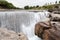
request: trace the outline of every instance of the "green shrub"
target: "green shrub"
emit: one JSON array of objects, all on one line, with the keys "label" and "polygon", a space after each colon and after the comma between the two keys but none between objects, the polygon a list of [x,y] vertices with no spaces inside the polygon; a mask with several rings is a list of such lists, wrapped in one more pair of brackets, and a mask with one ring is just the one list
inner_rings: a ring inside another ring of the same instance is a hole
[{"label": "green shrub", "polygon": [[24,9],[29,9],[29,6],[25,6]]}]

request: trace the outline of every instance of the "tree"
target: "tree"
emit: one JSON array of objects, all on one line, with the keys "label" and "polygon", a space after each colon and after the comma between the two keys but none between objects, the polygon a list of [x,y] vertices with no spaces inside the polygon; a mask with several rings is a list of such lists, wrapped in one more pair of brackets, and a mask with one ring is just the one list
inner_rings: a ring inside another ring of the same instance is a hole
[{"label": "tree", "polygon": [[60,5],[60,0],[59,3]]},{"label": "tree", "polygon": [[38,5],[35,7],[38,8],[40,6]]},{"label": "tree", "polygon": [[33,9],[32,5],[31,7],[30,5],[30,9]]},{"label": "tree", "polygon": [[36,8],[36,6],[33,6],[33,8]]},{"label": "tree", "polygon": [[57,1],[54,3],[57,4]]},{"label": "tree", "polygon": [[25,6],[24,9],[29,9],[29,6]]},{"label": "tree", "polygon": [[7,8],[12,9],[17,8],[11,3],[9,3],[5,6],[7,6]]},{"label": "tree", "polygon": [[6,1],[0,1],[0,6],[3,8],[12,9],[16,9],[16,8],[13,4]]}]

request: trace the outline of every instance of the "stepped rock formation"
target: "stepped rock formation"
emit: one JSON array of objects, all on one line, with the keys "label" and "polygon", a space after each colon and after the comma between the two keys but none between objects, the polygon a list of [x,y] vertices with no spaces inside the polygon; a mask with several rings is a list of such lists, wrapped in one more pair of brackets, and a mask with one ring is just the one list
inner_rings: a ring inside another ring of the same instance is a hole
[{"label": "stepped rock formation", "polygon": [[[44,22],[40,22],[35,25],[35,35],[36,35],[42,39],[45,40],[60,40],[60,15],[59,17],[60,14],[56,14],[54,13],[52,14],[51,15],[50,20]],[[54,15],[54,16],[53,17],[53,15]]]},{"label": "stepped rock formation", "polygon": [[24,33],[16,33],[13,31],[8,30],[4,28],[0,28],[0,40],[28,40],[28,39]]}]

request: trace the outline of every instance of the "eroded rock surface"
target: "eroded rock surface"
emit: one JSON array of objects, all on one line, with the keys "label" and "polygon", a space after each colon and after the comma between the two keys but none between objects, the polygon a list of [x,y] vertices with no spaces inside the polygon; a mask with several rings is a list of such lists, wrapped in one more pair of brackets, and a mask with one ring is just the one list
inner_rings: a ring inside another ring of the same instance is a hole
[{"label": "eroded rock surface", "polygon": [[27,36],[23,33],[17,33],[13,31],[5,29],[6,28],[0,28],[0,40],[28,40]]},{"label": "eroded rock surface", "polygon": [[42,37],[44,36],[42,36],[45,29],[49,29],[50,27],[49,22],[40,22],[36,24],[35,27],[35,34],[39,36],[38,37],[44,38]]},{"label": "eroded rock surface", "polygon": [[41,22],[36,24],[35,27],[35,33],[36,35],[44,40],[60,40],[60,23],[59,22],[55,22],[51,21],[52,22]]}]

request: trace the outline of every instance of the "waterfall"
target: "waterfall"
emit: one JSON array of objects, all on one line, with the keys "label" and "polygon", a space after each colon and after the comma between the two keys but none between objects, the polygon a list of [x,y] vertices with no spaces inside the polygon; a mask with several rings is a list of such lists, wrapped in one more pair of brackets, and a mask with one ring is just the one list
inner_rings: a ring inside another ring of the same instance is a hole
[{"label": "waterfall", "polygon": [[23,11],[25,12],[21,11],[22,12],[18,11],[10,11],[6,12],[0,12],[0,27],[7,28],[8,30],[12,30],[18,33],[19,32],[23,32],[26,36],[27,34],[28,39],[31,40],[41,40],[41,39],[37,37],[34,33],[35,24],[38,22],[43,21],[45,20],[43,19],[46,19],[48,15],[48,12],[36,12],[38,13],[31,12],[27,12]]}]

